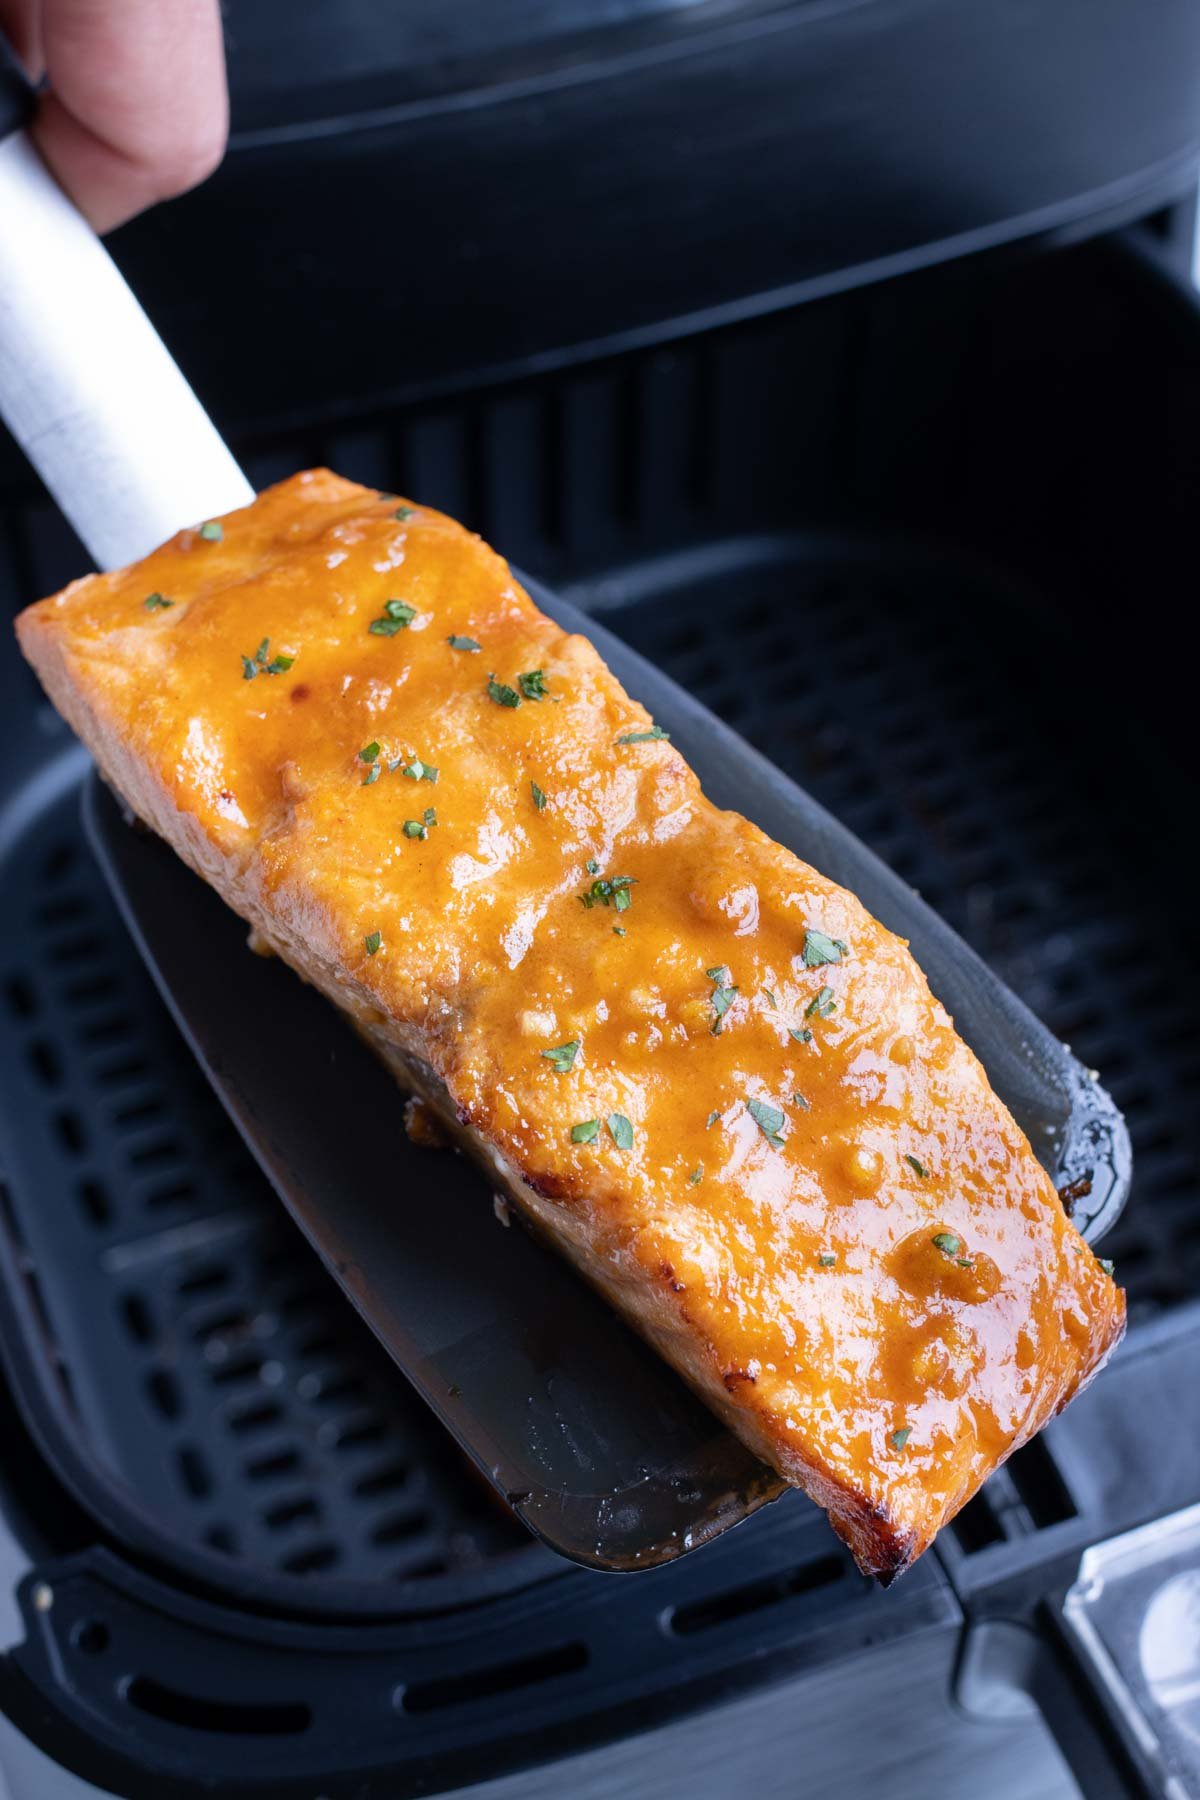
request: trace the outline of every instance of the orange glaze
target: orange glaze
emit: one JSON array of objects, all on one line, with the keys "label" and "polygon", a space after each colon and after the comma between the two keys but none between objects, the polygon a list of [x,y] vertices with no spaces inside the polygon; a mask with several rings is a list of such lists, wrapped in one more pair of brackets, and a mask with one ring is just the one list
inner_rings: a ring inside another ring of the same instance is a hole
[{"label": "orange glaze", "polygon": [[[94,748],[111,737],[199,834],[191,860],[236,872],[249,912],[280,924],[365,1016],[392,1022],[446,1083],[462,1121],[501,1151],[541,1195],[587,1216],[608,1245],[669,1294],[738,1421],[787,1476],[815,1489],[866,1566],[892,1570],[912,1558],[1008,1452],[1038,1429],[1097,1368],[1122,1331],[1124,1300],[1065,1217],[1053,1187],[906,950],[852,898],[735,815],[714,810],[669,742],[618,743],[651,723],[582,637],[567,636],[533,607],[500,558],[450,520],[315,471],[290,479],[226,520],[220,543],[186,530],[134,569],[83,580],[22,616],[22,640],[59,702]],[[486,690],[540,668],[549,694],[506,708]],[[605,1124],[591,1142],[572,1142],[572,1127],[613,1114],[629,1119],[634,1145],[622,1150]],[[632,878],[627,909],[579,900],[596,879]],[[808,930],[845,944],[840,960],[805,966]],[[391,637],[369,631],[392,598],[416,611]],[[287,671],[242,673],[263,638]],[[746,1106],[754,1098],[784,1115],[771,1139]],[[577,1039],[581,1048],[567,1073],[541,1054]],[[436,783],[403,774],[414,758],[438,768]],[[430,806],[437,815],[425,838],[404,835]],[[717,1032],[716,987],[737,987]],[[477,640],[479,652],[450,647],[451,634]],[[148,612],[151,591],[173,602]]]}]

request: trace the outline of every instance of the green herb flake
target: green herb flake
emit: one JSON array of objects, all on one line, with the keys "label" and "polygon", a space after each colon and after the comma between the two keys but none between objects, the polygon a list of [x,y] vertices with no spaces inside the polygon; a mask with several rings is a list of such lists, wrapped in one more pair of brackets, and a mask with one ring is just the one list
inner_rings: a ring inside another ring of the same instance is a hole
[{"label": "green herb flake", "polygon": [[912,1153],[904,1153],[904,1159],[921,1179],[928,1179],[929,1171],[921,1161]]},{"label": "green herb flake", "polygon": [[412,518],[415,514],[415,509],[410,506],[402,504],[395,509],[394,516],[397,521],[405,522]]},{"label": "green herb flake", "polygon": [[1098,1261],[1100,1267],[1110,1278],[1114,1276],[1115,1270],[1115,1264],[1112,1259],[1104,1258],[1099,1258]]},{"label": "green herb flake", "polygon": [[263,638],[252,658],[242,654],[243,680],[250,680],[260,673],[271,675],[276,675],[287,672],[293,665],[295,658],[288,655],[279,654],[269,659],[269,638]]},{"label": "green herb flake", "polygon": [[806,967],[810,968],[839,963],[848,952],[848,947],[843,941],[833,939],[819,930],[810,928],[806,930],[803,951],[803,960]]},{"label": "green herb flake", "polygon": [[405,836],[411,839],[425,840],[429,832],[427,826],[420,821],[409,819],[404,822],[403,829]]},{"label": "green herb flake", "polygon": [[836,1253],[821,1253],[818,1258],[818,1263],[820,1267],[827,1268],[835,1266],[838,1259]]},{"label": "green herb flake", "polygon": [[363,777],[361,785],[371,785],[379,779],[381,769],[380,764],[374,762],[367,770]]},{"label": "green herb flake", "polygon": [[521,705],[521,697],[512,687],[497,681],[493,673],[488,679],[487,690],[489,698],[498,705],[506,708],[515,709]]},{"label": "green herb flake", "polygon": [[547,805],[547,796],[534,780],[530,784],[532,797],[535,807],[539,812],[543,812]]},{"label": "green herb flake", "polygon": [[594,858],[589,858],[585,865],[586,870],[589,874],[596,875],[599,873],[599,862]]},{"label": "green herb flake", "polygon": [[[578,898],[588,911],[598,904],[612,907],[619,912],[627,911],[631,904],[631,887],[636,884],[636,878],[618,876],[610,879],[604,878],[593,881],[591,886]],[[589,873],[593,865],[589,864]]]},{"label": "green herb flake", "polygon": [[572,1069],[581,1046],[581,1040],[577,1039],[562,1045],[541,1051],[540,1056],[552,1063],[556,1072],[562,1074],[569,1073]]},{"label": "green herb flake", "polygon": [[613,934],[624,938],[627,934],[625,928],[618,926],[613,926]]},{"label": "green herb flake", "polygon": [[526,699],[537,701],[550,697],[546,678],[541,668],[519,674],[517,683]]},{"label": "green herb flake", "polygon": [[631,1122],[625,1115],[615,1112],[609,1115],[606,1122],[614,1143],[620,1151],[630,1151],[634,1146],[634,1130]]},{"label": "green herb flake", "polygon": [[957,1266],[969,1270],[973,1269],[975,1265],[971,1258],[961,1256],[956,1259]]},{"label": "green herb flake", "polygon": [[698,1186],[704,1178],[704,1168],[701,1162],[688,1176],[689,1185]]},{"label": "green herb flake", "polygon": [[378,929],[364,937],[364,946],[368,956],[375,956],[382,946],[382,934]]},{"label": "green herb flake", "polygon": [[812,1041],[813,1034],[811,1030],[807,1028],[799,1028],[791,1027],[789,1030],[789,1036],[798,1043],[806,1044]]},{"label": "green herb flake", "polygon": [[824,1018],[829,1016],[836,1008],[836,1001],[832,989],[825,985],[804,1010],[805,1019],[815,1016]]},{"label": "green herb flake", "polygon": [[224,534],[223,526],[220,521],[210,520],[200,525],[198,532],[199,537],[208,542],[222,542]]},{"label": "green herb flake", "polygon": [[738,992],[737,986],[728,984],[726,978],[727,972],[724,967],[706,970],[708,977],[714,984],[711,1000],[714,1011],[714,1018],[710,1030],[713,1035],[720,1035],[725,1016],[731,1007]]},{"label": "green herb flake", "polygon": [[896,1450],[903,1450],[911,1435],[912,1427],[906,1426],[891,1432],[891,1443]]},{"label": "green herb flake", "polygon": [[810,1110],[810,1102],[802,1093],[795,1091],[792,1095],[792,1102],[803,1110]]},{"label": "green herb flake", "polygon": [[417,616],[417,608],[397,598],[385,600],[381,616],[371,621],[368,628],[371,634],[389,637],[408,627]]},{"label": "green herb flake", "polygon": [[408,778],[415,781],[423,780],[432,783],[436,783],[439,777],[439,770],[436,766],[426,764],[419,759],[415,759],[403,767],[402,772]]},{"label": "green herb flake", "polygon": [[471,653],[478,653],[481,648],[479,642],[468,636],[458,635],[450,635],[446,640],[449,645],[456,650]]},{"label": "green herb flake", "polygon": [[778,1002],[774,990],[767,988],[762,991],[770,1007],[775,1010],[778,1010]]},{"label": "green herb flake", "polygon": [[958,1236],[951,1232],[939,1232],[932,1237],[931,1242],[941,1253],[949,1257],[956,1257],[960,1254],[962,1247],[961,1241]]},{"label": "green herb flake", "polygon": [[147,595],[142,603],[146,611],[153,612],[170,608],[176,603],[159,592],[155,591]]},{"label": "green herb flake", "polygon": [[784,1140],[780,1134],[781,1128],[785,1122],[785,1115],[781,1110],[761,1100],[752,1098],[746,1101],[748,1110],[769,1143],[776,1148],[783,1148]]},{"label": "green herb flake", "polygon": [[598,1136],[600,1129],[600,1122],[597,1118],[573,1125],[570,1135],[572,1143],[584,1144],[593,1142]]},{"label": "green herb flake", "polygon": [[370,764],[375,762],[379,756],[381,747],[377,741],[373,741],[360,750],[357,758],[364,763]]},{"label": "green herb flake", "polygon": [[718,1110],[714,1110],[709,1115],[706,1121],[706,1129],[710,1129],[721,1117],[721,1112]]},{"label": "green herb flake", "polygon": [[437,824],[436,812],[433,806],[425,809],[423,817],[425,825],[427,829],[435,827]]},{"label": "green herb flake", "polygon": [[655,741],[669,741],[670,734],[660,726],[656,725],[647,730],[628,732],[618,737],[616,741],[619,746],[626,746]]}]

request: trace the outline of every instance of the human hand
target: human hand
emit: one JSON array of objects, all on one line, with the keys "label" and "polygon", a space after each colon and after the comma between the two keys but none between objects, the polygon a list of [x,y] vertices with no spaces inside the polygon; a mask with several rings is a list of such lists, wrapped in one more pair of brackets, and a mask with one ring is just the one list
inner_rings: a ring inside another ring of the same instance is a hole
[{"label": "human hand", "polygon": [[99,232],[109,231],[144,208],[196,185],[215,169],[223,155],[229,123],[219,0],[0,0],[0,28],[32,82],[48,81],[39,98],[31,133],[52,172]]}]

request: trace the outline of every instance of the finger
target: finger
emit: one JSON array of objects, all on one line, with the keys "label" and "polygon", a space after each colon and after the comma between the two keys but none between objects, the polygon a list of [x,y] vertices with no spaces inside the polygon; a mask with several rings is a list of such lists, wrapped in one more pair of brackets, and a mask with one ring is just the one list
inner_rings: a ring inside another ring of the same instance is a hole
[{"label": "finger", "polygon": [[0,30],[15,58],[31,82],[39,82],[44,72],[40,30],[41,0],[0,0]]},{"label": "finger", "polygon": [[218,0],[42,0],[41,37],[49,86],[32,129],[41,151],[54,173],[99,232],[108,231],[147,206],[192,187],[213,171],[223,155],[229,121]]}]

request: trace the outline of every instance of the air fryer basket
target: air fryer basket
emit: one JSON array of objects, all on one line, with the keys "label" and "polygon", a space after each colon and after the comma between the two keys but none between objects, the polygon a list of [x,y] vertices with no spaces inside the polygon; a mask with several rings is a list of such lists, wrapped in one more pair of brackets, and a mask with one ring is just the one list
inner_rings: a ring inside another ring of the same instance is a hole
[{"label": "air fryer basket", "polygon": [[[1184,1445],[1156,1463],[1147,1445],[1174,1428],[1155,1392],[1169,1360],[1190,1353],[1200,1272],[1200,1124],[1188,1100],[1200,1063],[1200,983],[1190,949],[1196,844],[1181,831],[1184,670],[1129,662],[1191,530],[1193,451],[1182,430],[1200,388],[1197,316],[1143,248],[1110,242],[1013,269],[961,268],[456,403],[241,446],[257,483],[314,460],[455,511],[659,663],[807,787],[924,894],[1113,1090],[1134,1135],[1135,1196],[1105,1247],[1130,1293],[1133,1341],[1094,1389],[992,1480],[913,1575],[885,1600],[859,1582],[818,1514],[791,1496],[697,1559],[624,1586],[558,1567],[514,1528],[400,1385],[283,1217],[165,1020],[78,836],[80,758],[9,651],[0,653],[0,752],[11,779],[0,801],[0,1153],[10,1184],[0,1215],[0,1327],[10,1379],[34,1445],[51,1412],[76,1420],[70,1532],[56,1540],[48,1508],[37,1570],[59,1599],[41,1615],[26,1590],[29,1641],[11,1658],[133,1782],[119,1731],[132,1706],[145,1735],[143,1777],[189,1780],[188,1747],[201,1741],[214,1774],[333,1794],[348,1777],[346,1734],[323,1685],[349,1641],[304,1617],[358,1614],[354,1654],[399,1696],[354,1714],[354,1767],[389,1771],[386,1793],[413,1792],[450,1743],[460,1778],[614,1729],[613,1697],[636,1677],[672,1706],[697,1703],[768,1639],[780,1657],[844,1653],[881,1631],[957,1630],[957,1608],[1132,1522],[1200,1495],[1198,1454]],[[49,590],[81,565],[45,503],[18,491],[2,545],[13,600]],[[177,1549],[167,1560],[112,1537],[102,1495],[115,1475],[155,1514]],[[2,1700],[39,1729],[11,1687]]]}]

